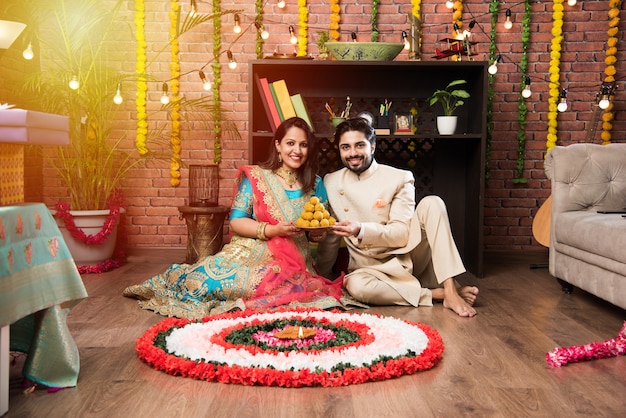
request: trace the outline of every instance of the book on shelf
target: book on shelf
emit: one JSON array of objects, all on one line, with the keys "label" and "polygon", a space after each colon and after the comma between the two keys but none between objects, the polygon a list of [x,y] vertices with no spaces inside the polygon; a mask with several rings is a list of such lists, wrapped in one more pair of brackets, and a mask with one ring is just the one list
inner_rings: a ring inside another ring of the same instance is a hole
[{"label": "book on shelf", "polygon": [[273,83],[269,83],[269,86],[271,94],[273,98],[273,100],[276,106],[280,121],[282,122],[284,119],[276,94]]},{"label": "book on shelf", "polygon": [[303,98],[299,93],[290,96],[293,105],[297,116],[301,118],[307,122],[312,131],[314,131],[314,127]]},{"label": "book on shelf", "polygon": [[271,85],[274,90],[279,108],[282,114],[282,119],[283,121],[292,117],[295,117],[296,115],[286,83],[284,79],[275,81]]},{"label": "book on shelf", "polygon": [[391,133],[390,128],[375,128],[375,134],[378,135],[390,135]]},{"label": "book on shelf", "polygon": [[277,107],[270,89],[269,83],[267,78],[261,78],[255,73],[255,79],[259,90],[262,103],[268,117],[272,131],[275,131],[278,126],[281,122],[280,116]]}]

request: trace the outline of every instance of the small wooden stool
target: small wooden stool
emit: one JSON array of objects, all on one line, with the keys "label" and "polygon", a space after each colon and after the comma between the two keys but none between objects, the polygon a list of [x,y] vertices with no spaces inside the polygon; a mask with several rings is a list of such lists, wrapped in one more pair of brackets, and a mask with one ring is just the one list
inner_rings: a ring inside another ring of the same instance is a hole
[{"label": "small wooden stool", "polygon": [[230,209],[223,206],[204,207],[186,206],[178,207],[180,219],[185,219],[188,231],[187,254],[185,263],[192,264],[206,256],[215,254],[221,249],[223,240],[223,227],[224,221]]}]

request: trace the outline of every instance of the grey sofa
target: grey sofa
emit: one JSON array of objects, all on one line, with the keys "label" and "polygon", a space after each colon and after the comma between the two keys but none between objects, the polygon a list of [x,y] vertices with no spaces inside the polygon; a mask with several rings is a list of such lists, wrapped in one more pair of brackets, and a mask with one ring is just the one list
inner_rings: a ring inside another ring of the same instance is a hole
[{"label": "grey sofa", "polygon": [[586,143],[553,147],[546,156],[545,165],[546,174],[551,181],[552,202],[550,226],[549,271],[556,278],[591,293],[626,310],[626,218],[620,213],[599,213],[599,211],[626,211],[626,143],[603,145]]}]

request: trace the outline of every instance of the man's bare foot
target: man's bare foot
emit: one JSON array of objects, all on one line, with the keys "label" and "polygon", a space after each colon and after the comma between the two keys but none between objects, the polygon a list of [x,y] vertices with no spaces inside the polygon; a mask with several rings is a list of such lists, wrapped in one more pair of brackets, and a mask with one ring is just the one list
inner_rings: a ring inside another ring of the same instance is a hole
[{"label": "man's bare foot", "polygon": [[459,290],[459,295],[471,306],[473,306],[477,298],[478,292],[479,294],[479,290],[477,287],[473,286],[465,286],[460,289]]},{"label": "man's bare foot", "polygon": [[462,317],[472,317],[476,315],[476,310],[463,299],[458,293],[449,297],[444,297],[443,304],[444,307],[450,309]]}]

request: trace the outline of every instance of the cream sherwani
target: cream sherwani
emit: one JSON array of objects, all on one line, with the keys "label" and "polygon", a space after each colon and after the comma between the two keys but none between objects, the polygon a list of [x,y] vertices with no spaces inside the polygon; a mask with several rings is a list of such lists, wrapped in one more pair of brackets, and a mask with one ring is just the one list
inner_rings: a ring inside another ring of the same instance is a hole
[{"label": "cream sherwani", "polygon": [[[345,168],[326,175],[324,179],[332,212],[338,221],[356,221],[362,224],[363,238],[351,237],[345,239],[350,255],[348,273],[344,279],[345,288],[357,299],[366,303],[378,305],[432,305],[432,295],[429,288],[437,287],[445,280],[465,272],[464,267],[451,233],[446,209],[442,200],[435,196],[424,197],[415,207],[414,178],[412,172],[373,162],[370,167],[359,175]],[[317,262],[321,274],[329,278],[341,240],[339,236],[328,234],[327,238],[319,244]]]}]

